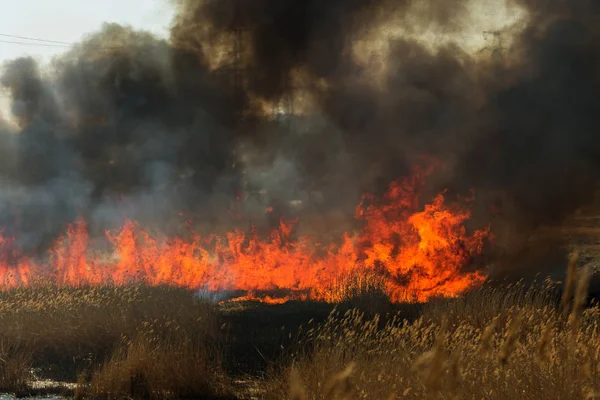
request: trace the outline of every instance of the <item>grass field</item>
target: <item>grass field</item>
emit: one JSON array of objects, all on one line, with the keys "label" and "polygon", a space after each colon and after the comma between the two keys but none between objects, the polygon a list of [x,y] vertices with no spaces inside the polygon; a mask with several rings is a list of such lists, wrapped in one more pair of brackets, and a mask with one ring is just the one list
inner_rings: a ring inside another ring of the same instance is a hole
[{"label": "grass field", "polygon": [[[213,304],[184,289],[145,286],[68,288],[44,285],[0,292],[0,391],[20,395],[56,391],[82,398],[132,398],[136,399],[189,398],[226,399],[474,399],[585,399],[600,398],[600,326],[600,309],[587,298],[588,273],[578,270],[572,261],[564,292],[548,281],[532,287],[518,284],[501,287],[485,286],[456,299],[438,299],[423,305],[391,305],[376,290],[372,296],[364,292],[340,305],[295,301],[284,304],[237,303]],[[42,389],[31,382],[48,379],[61,382],[76,382],[75,389],[53,385]]]}]

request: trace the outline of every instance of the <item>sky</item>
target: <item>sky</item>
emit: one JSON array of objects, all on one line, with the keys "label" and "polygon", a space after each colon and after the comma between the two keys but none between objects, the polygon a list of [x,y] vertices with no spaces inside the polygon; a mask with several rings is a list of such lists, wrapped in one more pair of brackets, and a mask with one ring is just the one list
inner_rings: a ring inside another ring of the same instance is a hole
[{"label": "sky", "polygon": [[[104,22],[114,22],[132,26],[139,29],[148,30],[162,36],[166,36],[173,12],[172,8],[166,0],[103,0],[99,1],[69,0],[0,0],[0,34],[21,36],[72,43],[77,42],[87,33],[98,30]],[[0,42],[0,62],[22,56],[29,55],[47,62],[52,56],[65,51],[65,47],[58,47],[48,46],[41,43],[34,45],[26,45]],[[0,36],[0,40],[6,41],[36,43],[27,40]]]}]

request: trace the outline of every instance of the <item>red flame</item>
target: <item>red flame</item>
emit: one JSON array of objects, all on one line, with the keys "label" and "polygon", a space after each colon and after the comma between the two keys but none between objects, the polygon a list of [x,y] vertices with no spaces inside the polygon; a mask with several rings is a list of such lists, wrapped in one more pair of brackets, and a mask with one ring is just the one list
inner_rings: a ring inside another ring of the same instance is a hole
[{"label": "red flame", "polygon": [[61,285],[99,284],[109,282],[119,285],[142,281],[151,285],[166,284],[211,291],[243,291],[247,294],[239,299],[257,298],[258,294],[270,292],[269,296],[263,295],[262,300],[271,303],[279,303],[289,299],[312,299],[333,302],[343,300],[350,282],[357,282],[366,277],[373,277],[394,301],[424,301],[433,296],[455,296],[485,280],[484,273],[464,271],[472,259],[481,253],[490,233],[488,228],[468,233],[464,224],[470,217],[470,209],[464,205],[447,205],[443,194],[439,194],[422,209],[418,210],[418,197],[425,173],[417,172],[410,178],[391,184],[388,192],[380,199],[366,195],[355,211],[361,226],[357,233],[345,233],[338,243],[324,247],[311,237],[291,238],[295,223],[283,222],[264,239],[255,232],[232,231],[223,236],[202,237],[196,234],[187,239],[177,237],[166,239],[154,238],[132,221],[127,220],[119,231],[105,233],[113,248],[113,255],[93,253],[89,244],[87,225],[82,219],[70,225],[63,237],[59,238],[44,263],[19,256],[15,249],[14,240],[0,237],[0,283],[7,287],[30,284],[31,277],[49,279]]}]

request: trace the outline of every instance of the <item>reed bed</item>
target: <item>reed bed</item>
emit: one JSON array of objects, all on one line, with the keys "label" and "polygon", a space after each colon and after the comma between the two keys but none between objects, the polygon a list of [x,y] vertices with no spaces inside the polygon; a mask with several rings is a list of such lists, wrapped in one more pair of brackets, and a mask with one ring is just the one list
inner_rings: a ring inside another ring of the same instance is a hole
[{"label": "reed bed", "polygon": [[600,377],[598,369],[600,364],[600,308],[595,304],[588,304],[587,288],[589,281],[589,271],[575,268],[576,258],[572,258],[563,290],[558,290],[557,284],[549,281],[542,285],[527,286],[521,283],[499,287],[488,285],[472,291],[457,299],[439,299],[425,305],[419,318],[411,322],[396,314],[369,316],[358,310],[334,311],[324,324],[318,326],[306,325],[298,335],[298,345],[289,353],[285,362],[263,384],[266,399],[288,398],[297,400],[328,399],[600,399]]},{"label": "reed bed", "polygon": [[[564,284],[547,280],[530,286],[521,282],[508,285],[486,284],[455,299],[433,299],[424,305],[393,305],[385,296],[380,281],[351,279],[342,301],[323,322],[314,323],[315,307],[296,308],[292,305],[250,305],[237,309],[239,324],[219,305],[198,298],[190,291],[168,287],[129,286],[63,287],[42,284],[0,292],[0,391],[24,395],[32,392],[32,382],[39,378],[78,381],[73,394],[78,399],[141,399],[210,398],[318,400],[403,399],[600,399],[600,308],[588,298],[589,271],[578,268],[576,254],[569,263]],[[306,322],[298,330],[294,328],[281,357],[272,358],[269,372],[234,373],[223,365],[236,365],[240,357],[265,357],[256,345],[262,338],[251,337],[257,331],[274,342],[279,336],[261,329],[267,309],[279,318],[290,313]]]},{"label": "reed bed", "polygon": [[192,395],[204,397],[217,396],[226,392],[226,380],[221,365],[219,340],[220,336],[219,316],[215,305],[200,299],[190,291],[169,287],[150,287],[145,285],[64,287],[41,283],[28,287],[0,291],[0,391],[22,395],[33,392],[32,381],[48,379],[73,382],[78,381],[77,397],[118,398],[162,398],[183,395]]}]

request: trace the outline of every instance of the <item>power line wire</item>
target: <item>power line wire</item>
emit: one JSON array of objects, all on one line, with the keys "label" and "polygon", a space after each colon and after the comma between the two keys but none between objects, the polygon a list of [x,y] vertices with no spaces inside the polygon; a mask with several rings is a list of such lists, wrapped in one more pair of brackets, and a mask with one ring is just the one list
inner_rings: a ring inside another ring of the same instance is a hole
[{"label": "power line wire", "polygon": [[29,46],[45,47],[64,48],[68,48],[73,46],[74,45],[55,44],[45,43],[41,43],[21,42],[15,41],[1,40],[0,38],[0,43],[11,44]]},{"label": "power line wire", "polygon": [[70,46],[76,44],[74,43],[45,39],[36,38],[24,36],[14,35],[10,34],[0,33],[0,37],[5,37],[19,39],[34,41],[44,42],[49,43],[65,45],[69,45]]},{"label": "power line wire", "polygon": [[66,49],[71,48],[85,48],[83,47],[92,48],[98,50],[118,50],[127,47],[123,45],[107,45],[107,46],[100,44],[93,45],[89,43],[84,44],[82,43],[74,43],[51,40],[22,36],[0,33],[0,37],[15,38],[25,40],[39,41],[41,43],[0,39],[0,43],[26,46],[58,48],[62,48]]}]

